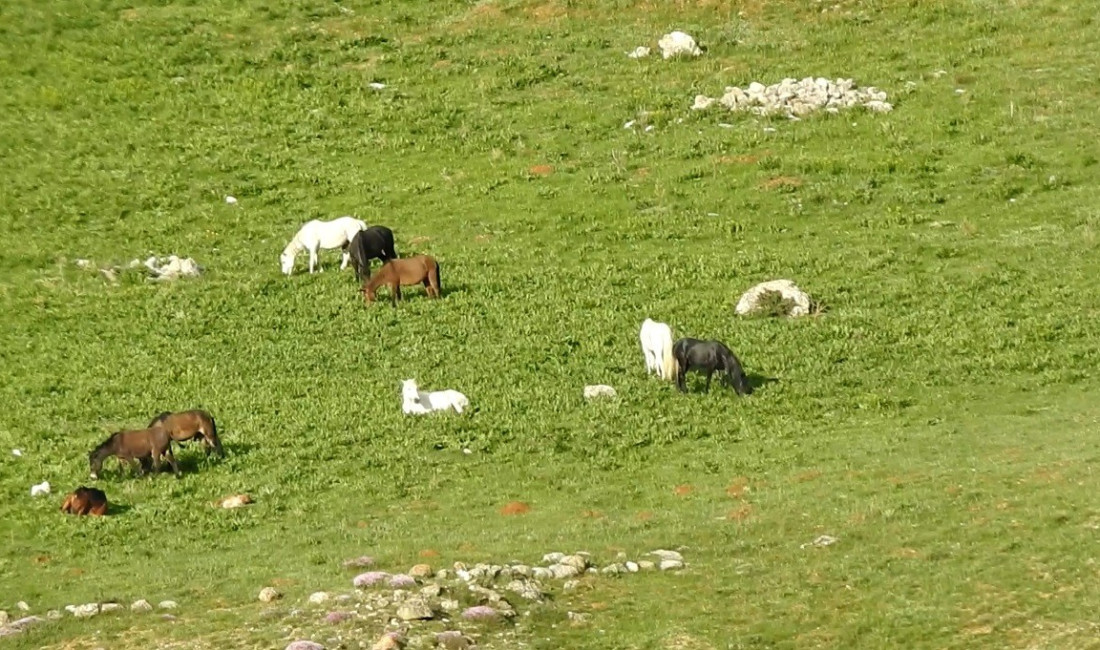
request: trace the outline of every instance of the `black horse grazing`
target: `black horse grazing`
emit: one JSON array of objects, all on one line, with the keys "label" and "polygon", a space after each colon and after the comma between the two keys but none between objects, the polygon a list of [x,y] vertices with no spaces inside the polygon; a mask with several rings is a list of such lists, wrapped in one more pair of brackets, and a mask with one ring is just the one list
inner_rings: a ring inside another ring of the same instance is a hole
[{"label": "black horse grazing", "polygon": [[728,380],[739,395],[750,395],[752,391],[738,359],[722,342],[711,340],[706,341],[690,338],[684,338],[676,341],[673,346],[673,356],[677,365],[677,386],[681,392],[686,392],[685,377],[688,370],[706,370],[706,388],[708,392],[713,372],[720,370],[725,372]]},{"label": "black horse grazing", "polygon": [[360,231],[354,236],[349,245],[350,261],[356,273],[357,282],[362,283],[364,271],[369,278],[371,259],[379,259],[384,263],[399,256],[395,253],[393,232],[388,228],[383,226],[374,225]]}]

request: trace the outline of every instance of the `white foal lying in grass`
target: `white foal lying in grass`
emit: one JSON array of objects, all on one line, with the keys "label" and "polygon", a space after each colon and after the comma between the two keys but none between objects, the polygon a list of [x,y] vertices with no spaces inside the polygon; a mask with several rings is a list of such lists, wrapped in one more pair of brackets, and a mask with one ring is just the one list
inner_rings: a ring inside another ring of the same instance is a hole
[{"label": "white foal lying in grass", "polygon": [[461,392],[454,390],[447,390],[431,392],[420,392],[414,379],[407,379],[402,381],[403,413],[408,414],[422,414],[434,411],[453,409],[458,413],[462,413],[469,405],[469,400]]},{"label": "white foal lying in grass", "polygon": [[344,216],[331,221],[312,220],[304,224],[287,245],[280,256],[282,272],[287,275],[291,274],[297,254],[304,249],[309,251],[309,272],[313,274],[315,266],[321,271],[318,254],[320,249],[343,248],[341,270],[347,267],[350,257],[348,246],[355,234],[367,227],[364,221],[348,216]]},{"label": "white foal lying in grass", "polygon": [[640,332],[640,340],[645,358],[647,374],[654,371],[662,380],[671,381],[676,377],[677,369],[676,363],[672,353],[673,341],[670,327],[666,323],[657,322],[647,318],[642,324]]}]

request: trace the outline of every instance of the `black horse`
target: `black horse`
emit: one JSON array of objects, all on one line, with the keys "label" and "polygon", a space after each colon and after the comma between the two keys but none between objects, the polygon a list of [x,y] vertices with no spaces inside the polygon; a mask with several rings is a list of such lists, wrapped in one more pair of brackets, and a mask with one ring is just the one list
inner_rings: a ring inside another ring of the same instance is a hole
[{"label": "black horse", "polygon": [[711,340],[706,341],[690,338],[683,338],[676,341],[673,346],[673,356],[677,365],[677,386],[681,392],[686,392],[685,377],[688,370],[706,370],[706,389],[708,392],[713,373],[720,370],[725,372],[729,382],[739,395],[750,395],[752,391],[738,359],[722,342]]},{"label": "black horse", "polygon": [[395,253],[393,232],[388,228],[383,226],[374,225],[356,233],[349,245],[350,261],[356,273],[356,280],[362,284],[364,272],[368,278],[370,276],[370,259],[379,259],[384,263],[399,256]]}]

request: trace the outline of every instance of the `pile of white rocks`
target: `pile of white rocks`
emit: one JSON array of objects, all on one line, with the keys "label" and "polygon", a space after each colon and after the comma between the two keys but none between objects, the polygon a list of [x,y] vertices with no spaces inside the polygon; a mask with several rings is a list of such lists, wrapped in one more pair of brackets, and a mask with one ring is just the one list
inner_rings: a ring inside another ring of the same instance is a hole
[{"label": "pile of white rocks", "polygon": [[852,79],[829,79],[807,77],[801,80],[786,78],[779,83],[767,86],[758,82],[752,82],[745,88],[727,87],[723,96],[719,98],[696,95],[692,110],[706,110],[716,103],[732,111],[745,111],[760,115],[786,115],[790,117],[801,117],[820,110],[835,114],[842,110],[860,106],[876,112],[890,112],[894,107],[887,101],[887,93],[874,87],[858,88]]},{"label": "pile of white rocks", "polygon": [[[46,620],[57,620],[64,617],[60,610],[49,610],[44,617],[31,615],[12,621],[7,611],[0,611],[0,637],[16,634],[33,625]],[[126,608],[122,604],[111,602],[103,603],[88,603],[80,605],[68,605],[63,609],[76,618],[89,618],[102,614],[122,611]],[[130,610],[135,613],[151,612],[155,608],[147,601],[143,599],[131,603]],[[163,610],[175,609],[177,605],[174,601],[166,600],[159,603],[159,608]],[[17,609],[23,612],[30,612],[30,607],[22,601],[17,604]]]},{"label": "pile of white rocks", "polygon": [[171,255],[166,258],[151,256],[143,262],[137,259],[132,260],[127,266],[109,266],[100,268],[90,259],[76,259],[75,264],[81,269],[97,271],[110,281],[116,282],[119,274],[129,269],[139,269],[144,268],[149,274],[149,280],[156,281],[168,281],[183,277],[198,277],[203,269],[191,258],[181,258],[175,255]]}]

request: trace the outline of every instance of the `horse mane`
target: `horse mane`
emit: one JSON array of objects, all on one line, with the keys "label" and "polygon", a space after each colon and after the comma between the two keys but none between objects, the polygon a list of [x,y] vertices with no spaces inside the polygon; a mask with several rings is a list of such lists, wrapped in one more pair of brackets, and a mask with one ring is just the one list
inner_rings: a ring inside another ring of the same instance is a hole
[{"label": "horse mane", "polygon": [[110,435],[107,439],[94,448],[90,454],[92,456],[98,455],[102,451],[108,447],[116,438],[120,432],[115,432]]}]

